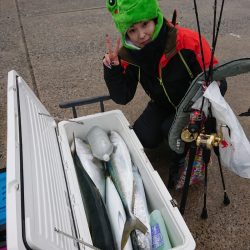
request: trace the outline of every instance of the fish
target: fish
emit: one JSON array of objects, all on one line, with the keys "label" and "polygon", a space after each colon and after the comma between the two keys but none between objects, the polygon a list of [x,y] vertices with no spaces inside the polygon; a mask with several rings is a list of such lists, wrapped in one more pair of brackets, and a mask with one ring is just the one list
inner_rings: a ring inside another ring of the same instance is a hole
[{"label": "fish", "polygon": [[103,250],[116,250],[114,239],[111,226],[104,202],[102,198],[98,189],[87,173],[82,164],[75,150],[72,153],[72,154],[78,181],[81,194],[88,222],[88,224],[93,244],[96,247]]},{"label": "fish", "polygon": [[[120,249],[121,245],[122,233],[126,219],[126,215],[121,199],[117,190],[110,176],[107,176],[106,181],[106,205],[107,211],[109,215],[115,241],[117,249]],[[124,248],[124,250],[133,250],[133,245],[132,247],[131,239],[129,238]]]},{"label": "fish", "polygon": [[145,193],[142,179],[137,167],[133,164],[132,168],[133,172],[134,182],[135,183],[134,188],[134,194],[135,198],[133,210],[133,214],[138,218],[146,225],[148,229],[146,233],[147,234],[144,234],[138,230],[135,230],[135,234],[132,235],[132,239],[133,245],[137,245],[137,249],[142,250],[150,250],[151,248],[151,234],[150,219],[149,214],[146,197]]},{"label": "fish", "polygon": [[123,249],[132,231],[136,229],[140,230],[144,235],[148,229],[137,217],[133,215],[132,211],[134,200],[134,184],[132,168],[132,163],[129,151],[126,144],[122,138],[117,132],[112,130],[110,133],[110,140],[113,144],[114,148],[113,152],[110,157],[110,160],[107,165],[109,171],[116,188],[121,198],[126,214],[126,220],[123,231],[122,236],[121,245],[121,249]]},{"label": "fish", "polygon": [[75,142],[74,140],[76,152],[84,168],[98,189],[101,195],[105,202],[105,170],[103,165],[101,161],[95,157],[94,157],[92,153],[89,145],[79,138],[75,138]]}]

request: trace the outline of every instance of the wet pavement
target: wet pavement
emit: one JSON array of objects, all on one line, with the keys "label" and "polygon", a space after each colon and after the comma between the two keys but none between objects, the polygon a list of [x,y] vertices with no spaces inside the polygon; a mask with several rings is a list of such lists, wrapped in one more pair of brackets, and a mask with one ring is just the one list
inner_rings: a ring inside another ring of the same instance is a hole
[{"label": "wet pavement", "polygon": [[[109,15],[104,6],[104,1],[84,0],[47,0],[43,1],[13,0],[0,0],[0,115],[1,119],[0,142],[0,167],[4,167],[6,163],[7,99],[7,73],[14,68],[31,87],[52,115],[63,119],[72,117],[71,111],[59,109],[58,104],[65,101],[82,98],[108,94],[103,78],[102,58],[106,50],[105,45],[105,34],[109,33],[113,40],[119,35],[116,31]],[[231,201],[231,205],[224,207],[223,202],[223,193],[217,160],[214,158],[208,174],[208,191],[207,195],[208,219],[204,220],[200,219],[203,203],[203,185],[191,186],[189,194],[184,218],[197,244],[197,249],[250,249],[250,180],[241,178],[224,169],[227,191]],[[223,17],[219,34],[216,55],[221,63],[243,57],[249,57],[250,51],[250,0],[225,1]],[[229,85],[226,98],[236,114],[247,111],[250,106],[250,74],[247,74],[228,79]],[[171,19],[174,8],[178,10],[178,21],[183,26],[196,29],[196,21],[192,1],[163,1],[159,2],[167,18]],[[109,101],[105,103],[105,110],[121,109],[131,124],[143,110],[147,102],[148,98],[139,86],[134,100],[124,107]],[[202,34],[210,41],[212,37],[213,9],[213,1],[202,0],[197,3]],[[153,165],[159,172],[164,182],[167,182],[168,160],[163,147],[148,153]],[[79,116],[99,112],[98,104],[79,108],[78,112]],[[239,119],[249,139],[250,136],[250,117],[240,117]],[[169,191],[179,203],[181,195],[181,191]]]}]

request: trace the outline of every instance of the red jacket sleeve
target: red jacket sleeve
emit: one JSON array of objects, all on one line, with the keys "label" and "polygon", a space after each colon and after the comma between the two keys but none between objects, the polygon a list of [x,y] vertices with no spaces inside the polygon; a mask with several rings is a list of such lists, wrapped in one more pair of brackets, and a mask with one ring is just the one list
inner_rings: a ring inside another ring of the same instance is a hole
[{"label": "red jacket sleeve", "polygon": [[[202,60],[201,45],[200,47],[199,35],[198,33],[192,30],[177,26],[178,31],[177,34],[176,43],[176,47],[177,51],[179,51],[183,49],[188,49],[194,51],[197,60],[203,71],[204,69]],[[208,43],[204,37],[202,37],[202,45],[204,58],[205,68],[209,68],[210,63],[211,59],[211,49]],[[213,65],[216,65],[218,62],[216,58],[214,56],[213,61]]]}]

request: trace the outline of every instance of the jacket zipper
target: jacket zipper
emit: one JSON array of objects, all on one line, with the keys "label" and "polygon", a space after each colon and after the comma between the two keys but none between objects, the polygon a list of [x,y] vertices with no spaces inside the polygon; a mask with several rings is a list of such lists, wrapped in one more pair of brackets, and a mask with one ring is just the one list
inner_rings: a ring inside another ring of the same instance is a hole
[{"label": "jacket zipper", "polygon": [[160,65],[159,66],[159,79],[158,77],[159,82],[162,87],[167,98],[170,104],[176,109],[177,109],[177,105],[176,107],[175,105],[171,100],[165,88],[162,78],[162,69]]},{"label": "jacket zipper", "polygon": [[132,63],[128,62],[129,64],[134,66],[137,67],[138,67],[138,82],[142,82],[140,80],[141,75],[141,71],[140,66],[137,65]]},{"label": "jacket zipper", "polygon": [[[159,82],[162,87],[167,98],[169,102],[175,109],[176,110],[177,110],[177,106],[175,106],[175,105],[171,100],[166,90],[162,80],[162,69],[160,64],[159,66],[159,79],[158,77]],[[129,62],[129,64],[134,65],[132,66],[138,67],[138,80],[140,83],[140,77],[141,73],[140,66],[137,65]]]}]

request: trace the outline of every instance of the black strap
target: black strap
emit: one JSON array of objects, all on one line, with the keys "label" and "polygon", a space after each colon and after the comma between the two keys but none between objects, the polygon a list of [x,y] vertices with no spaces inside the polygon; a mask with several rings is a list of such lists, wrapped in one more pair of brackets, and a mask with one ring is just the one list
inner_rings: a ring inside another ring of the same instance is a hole
[{"label": "black strap", "polygon": [[239,114],[239,116],[250,116],[250,107],[247,112],[242,112],[244,113]]}]

